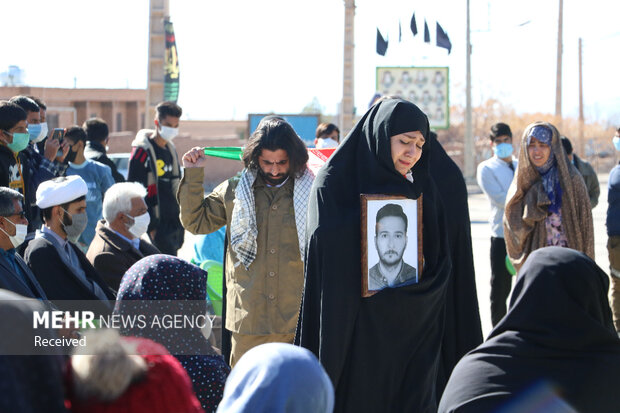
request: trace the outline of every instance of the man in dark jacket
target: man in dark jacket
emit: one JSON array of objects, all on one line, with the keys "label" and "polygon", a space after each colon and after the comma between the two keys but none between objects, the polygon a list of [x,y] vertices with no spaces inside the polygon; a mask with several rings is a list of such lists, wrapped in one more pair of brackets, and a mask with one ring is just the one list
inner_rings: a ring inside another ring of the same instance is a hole
[{"label": "man in dark jacket", "polygon": [[596,207],[600,193],[600,185],[596,173],[590,163],[580,158],[573,152],[573,148],[570,141],[567,137],[563,136],[561,138],[561,142],[569,159],[580,173],[582,176],[586,185],[592,208]]},{"label": "man in dark jacket", "polygon": [[[66,151],[66,145],[62,145],[61,156],[57,156],[61,147],[57,139],[46,139],[42,153],[38,152],[37,144],[45,138],[47,133],[47,125],[42,129],[44,111],[34,99],[21,95],[13,97],[10,101],[20,106],[27,113],[27,125],[29,136],[29,143],[18,155],[22,175],[24,183],[25,213],[29,223],[28,229],[31,234],[28,239],[32,239],[35,230],[41,227],[40,211],[36,204],[36,189],[42,182],[64,174],[66,166],[63,162]],[[40,100],[40,104],[45,105]]]},{"label": "man in dark jacket", "polygon": [[144,200],[147,191],[141,184],[133,182],[125,182],[116,184],[109,188],[103,201],[103,214],[104,220],[99,221],[96,228],[96,233],[87,253],[87,258],[111,288],[118,290],[122,277],[129,268],[143,257],[161,253],[156,247],[140,237],[146,233],[150,220],[147,207]]},{"label": "man in dark jacket", "polygon": [[[66,300],[91,300],[99,311],[111,310],[107,300],[115,300],[114,293],[105,283],[75,243],[86,226],[87,222],[85,197],[88,191],[86,183],[80,176],[73,176],[52,179],[41,184],[37,191],[37,205],[42,211],[44,225],[27,247],[24,258],[51,301]],[[58,303],[58,307],[63,309],[63,303]]]},{"label": "man in dark jacket", "polygon": [[26,297],[42,299],[47,299],[45,293],[28,266],[16,251],[17,247],[22,243],[26,234],[26,229],[28,222],[25,216],[23,206],[23,195],[16,191],[5,187],[0,187],[0,288],[12,291]]},{"label": "man in dark jacket", "polygon": [[0,101],[0,186],[10,187],[23,194],[24,192],[24,183],[21,171],[21,165],[13,150],[18,141],[28,141],[27,118],[26,112],[17,104],[6,101]]},{"label": "man in dark jacket", "polygon": [[89,118],[82,126],[87,135],[87,141],[84,152],[85,157],[104,164],[110,167],[114,181],[117,183],[125,181],[123,175],[119,173],[116,165],[112,160],[107,157],[106,148],[109,138],[109,131],[108,126],[105,121],[99,118]]},{"label": "man in dark jacket", "polygon": [[176,195],[181,177],[180,166],[176,149],[172,141],[178,134],[179,121],[183,111],[175,102],[161,102],[156,108],[155,130],[145,129],[139,130],[132,144],[132,150],[128,170],[128,181],[138,182],[147,188],[146,204],[149,209],[150,221],[148,232],[153,243],[163,254],[176,255],[178,250],[183,244],[185,231],[179,219],[180,210],[176,199]]}]

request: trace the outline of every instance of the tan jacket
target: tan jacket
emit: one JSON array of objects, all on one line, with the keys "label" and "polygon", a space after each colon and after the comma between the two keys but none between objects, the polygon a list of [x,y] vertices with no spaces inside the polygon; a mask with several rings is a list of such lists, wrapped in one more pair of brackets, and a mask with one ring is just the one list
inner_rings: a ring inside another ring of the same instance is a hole
[{"label": "tan jacket", "polygon": [[[227,305],[226,328],[234,333],[263,335],[295,333],[303,285],[303,266],[300,255],[293,202],[294,181],[290,179],[280,188],[267,188],[259,175],[254,184],[258,236],[256,257],[247,271],[243,265],[235,266],[234,251],[229,247],[226,252],[226,269]],[[230,226],[238,177],[232,178],[221,184],[205,198],[203,190],[203,168],[187,168],[176,195],[180,205],[181,221],[186,229],[195,234],[209,234],[227,224],[227,238],[230,239]]]}]

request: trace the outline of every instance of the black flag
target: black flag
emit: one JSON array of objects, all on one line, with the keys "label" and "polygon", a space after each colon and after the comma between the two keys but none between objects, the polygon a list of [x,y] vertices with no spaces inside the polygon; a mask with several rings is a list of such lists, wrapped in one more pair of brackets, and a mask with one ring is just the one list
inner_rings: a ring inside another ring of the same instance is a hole
[{"label": "black flag", "polygon": [[451,44],[450,40],[447,34],[442,28],[438,22],[436,24],[436,46],[444,48],[448,50],[448,54],[450,54],[452,45]]},{"label": "black flag", "polygon": [[426,20],[425,18],[424,27],[424,42],[429,43],[430,43],[430,34]]},{"label": "black flag", "polygon": [[416,22],[415,17],[415,12],[414,12],[411,19],[410,27],[413,34],[413,36],[417,35],[418,31]]},{"label": "black flag", "polygon": [[380,55],[385,56],[388,46],[388,41],[384,39],[380,32],[378,28],[377,29],[376,52]]}]

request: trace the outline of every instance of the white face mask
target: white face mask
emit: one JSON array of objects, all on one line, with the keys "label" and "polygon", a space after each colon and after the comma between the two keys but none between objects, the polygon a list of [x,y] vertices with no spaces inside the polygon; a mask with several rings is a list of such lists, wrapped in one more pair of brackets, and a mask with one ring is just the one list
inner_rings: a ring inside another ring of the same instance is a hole
[{"label": "white face mask", "polygon": [[4,234],[8,236],[14,248],[19,247],[24,241],[27,234],[27,225],[21,224],[16,224],[7,218],[5,216],[4,219],[12,224],[16,227],[16,234],[13,236],[9,235],[7,232],[0,228]]},{"label": "white face mask", "polygon": [[148,227],[150,223],[150,216],[148,212],[143,214],[136,217],[132,217],[126,214],[125,215],[133,219],[134,221],[132,225],[128,229],[129,232],[137,238],[140,238],[143,234],[147,232]]},{"label": "white face mask", "polygon": [[178,128],[174,128],[162,125],[160,125],[159,128],[159,135],[164,139],[167,141],[170,141],[178,135],[179,130]]},{"label": "white face mask", "polygon": [[317,144],[316,143],[316,148],[320,149],[329,148],[335,148],[338,146],[338,142],[331,138],[319,138]]},{"label": "white face mask", "polygon": [[31,141],[35,143],[36,143],[40,142],[46,138],[48,133],[48,127],[47,122],[42,122],[41,124],[40,122],[41,128],[41,130],[37,138]]}]

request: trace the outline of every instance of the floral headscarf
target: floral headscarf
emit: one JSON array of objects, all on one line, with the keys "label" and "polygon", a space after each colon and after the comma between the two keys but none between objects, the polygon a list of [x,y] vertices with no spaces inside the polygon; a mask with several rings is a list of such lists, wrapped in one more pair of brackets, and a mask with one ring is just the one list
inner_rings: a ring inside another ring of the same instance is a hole
[{"label": "floral headscarf", "polygon": [[[184,316],[206,315],[206,291],[207,273],[198,267],[176,257],[160,254],[146,257],[134,264],[124,275],[119,288],[114,314],[119,315],[135,314],[141,310],[150,315],[155,313],[166,314],[182,312]],[[224,383],[230,370],[221,356],[216,355],[199,327],[178,329],[170,328],[141,328],[138,324],[128,328],[121,328],[121,334],[149,338],[163,345],[180,361],[192,380],[195,392],[205,411],[214,411],[222,397]]]},{"label": "floral headscarf", "polygon": [[[551,149],[549,157],[543,166],[539,167],[535,167],[541,176],[543,187],[551,202],[548,208],[550,212],[559,214],[562,203],[562,190],[559,177],[555,155]],[[537,125],[532,128],[527,138],[527,145],[529,146],[532,137],[545,144],[551,148],[552,136],[552,131],[547,127],[543,125]]]}]

